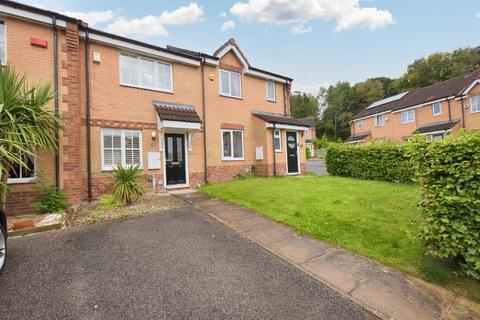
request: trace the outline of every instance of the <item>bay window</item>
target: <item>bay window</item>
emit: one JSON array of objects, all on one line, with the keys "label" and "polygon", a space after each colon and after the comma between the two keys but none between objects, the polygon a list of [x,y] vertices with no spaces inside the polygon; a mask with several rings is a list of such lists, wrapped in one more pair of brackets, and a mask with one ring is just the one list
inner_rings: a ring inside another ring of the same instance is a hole
[{"label": "bay window", "polygon": [[222,160],[244,160],[244,150],[243,131],[239,130],[222,130]]},{"label": "bay window", "polygon": [[141,131],[133,130],[105,129],[102,129],[102,170],[112,170],[119,165],[123,166],[136,165],[142,168],[142,136]]}]

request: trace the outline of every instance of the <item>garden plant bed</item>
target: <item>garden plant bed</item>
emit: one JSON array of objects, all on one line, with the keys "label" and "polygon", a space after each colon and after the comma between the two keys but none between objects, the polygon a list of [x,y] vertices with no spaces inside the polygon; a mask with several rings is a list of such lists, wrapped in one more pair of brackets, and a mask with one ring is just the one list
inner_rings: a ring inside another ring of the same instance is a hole
[{"label": "garden plant bed", "polygon": [[308,179],[301,179],[296,177],[256,178],[207,185],[201,188],[201,192],[245,207],[272,219],[290,226],[299,232],[326,241],[375,260],[409,274],[440,285],[458,294],[480,302],[480,282],[473,279],[461,276],[447,264],[424,255],[424,246],[415,236],[417,232],[420,213],[417,208],[419,193],[417,185],[400,184],[327,176],[315,176]]},{"label": "garden plant bed", "polygon": [[74,226],[94,223],[100,221],[124,218],[122,219],[146,215],[146,214],[155,213],[169,209],[179,207],[186,206],[186,203],[174,196],[166,194],[158,194],[148,193],[139,197],[137,201],[131,205],[107,210],[102,210],[98,208],[99,204],[98,200],[83,204],[78,210],[75,215],[74,222]]}]

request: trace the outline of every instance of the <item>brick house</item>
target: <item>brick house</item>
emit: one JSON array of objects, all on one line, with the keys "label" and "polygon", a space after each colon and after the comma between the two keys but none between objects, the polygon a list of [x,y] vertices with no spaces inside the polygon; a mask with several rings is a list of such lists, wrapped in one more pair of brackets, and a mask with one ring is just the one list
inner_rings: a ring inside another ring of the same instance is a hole
[{"label": "brick house", "polygon": [[474,131],[480,129],[480,71],[478,71],[426,87],[403,93],[375,102],[354,116],[351,122],[351,136],[347,139],[347,143],[361,143],[373,140],[389,140],[401,142],[408,141],[413,134],[427,135],[431,139],[442,140],[445,136],[462,129]]},{"label": "brick house", "polygon": [[309,127],[307,131],[306,131],[304,135],[305,139],[305,149],[309,149],[311,157],[315,157],[315,147],[314,142],[316,139],[316,122],[314,117],[307,117],[305,118],[300,118],[300,120],[302,120],[309,125]]},{"label": "brick house", "polygon": [[57,155],[40,152],[29,161],[29,170],[14,169],[10,173],[9,183],[12,190],[8,196],[7,213],[14,214],[32,211],[32,204],[37,198],[35,183],[40,172],[47,183],[63,188],[71,204],[94,198],[108,191],[111,181],[111,172],[116,165],[138,165],[145,171],[147,186],[167,189],[193,187],[209,182],[223,181],[251,171],[264,176],[304,173],[305,169],[304,133],[309,127],[308,123],[290,118],[290,90],[293,79],[253,67],[235,41],[230,39],[211,55],[170,46],[160,47],[96,30],[79,20],[56,13],[4,0],[0,4],[0,44],[2,60],[13,66],[17,72],[27,72],[29,82],[50,81],[57,89],[57,99],[50,105],[63,116],[67,125],[60,133],[59,151]]}]

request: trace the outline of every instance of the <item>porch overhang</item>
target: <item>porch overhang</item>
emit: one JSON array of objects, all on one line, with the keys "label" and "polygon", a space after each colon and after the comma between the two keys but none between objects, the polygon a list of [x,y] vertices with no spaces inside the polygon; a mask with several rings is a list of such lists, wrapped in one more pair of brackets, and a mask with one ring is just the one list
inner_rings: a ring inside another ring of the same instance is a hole
[{"label": "porch overhang", "polygon": [[286,129],[290,130],[301,131],[305,131],[309,130],[310,126],[308,122],[303,119],[296,119],[280,114],[261,112],[252,112],[252,115],[266,122],[266,128]]},{"label": "porch overhang", "polygon": [[175,103],[154,100],[152,103],[156,109],[157,113],[157,125],[158,129],[175,129],[196,130],[200,130],[202,122],[194,107],[194,106]]},{"label": "porch overhang", "polygon": [[414,134],[425,135],[430,135],[434,134],[447,133],[451,132],[453,127],[460,121],[458,120],[451,120],[453,121],[448,121],[433,123],[419,127],[414,133]]}]

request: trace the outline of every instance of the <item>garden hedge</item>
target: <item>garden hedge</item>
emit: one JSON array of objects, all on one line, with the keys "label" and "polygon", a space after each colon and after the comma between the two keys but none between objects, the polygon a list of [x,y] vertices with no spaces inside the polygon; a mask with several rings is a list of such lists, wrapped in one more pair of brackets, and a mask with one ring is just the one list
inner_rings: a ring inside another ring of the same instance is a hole
[{"label": "garden hedge", "polygon": [[420,235],[427,247],[428,253],[436,257],[444,259],[454,259],[463,267],[467,274],[480,280],[480,133],[472,134],[461,133],[449,137],[443,141],[432,143],[419,137],[414,138],[408,152],[416,172],[416,176],[422,188],[422,199],[420,207],[424,217]]},{"label": "garden hedge", "polygon": [[382,143],[372,143],[363,145],[332,144],[327,148],[326,161],[327,170],[330,175],[343,176],[373,180],[379,180],[397,182],[411,182],[414,176],[413,169],[406,154],[406,144]]}]

